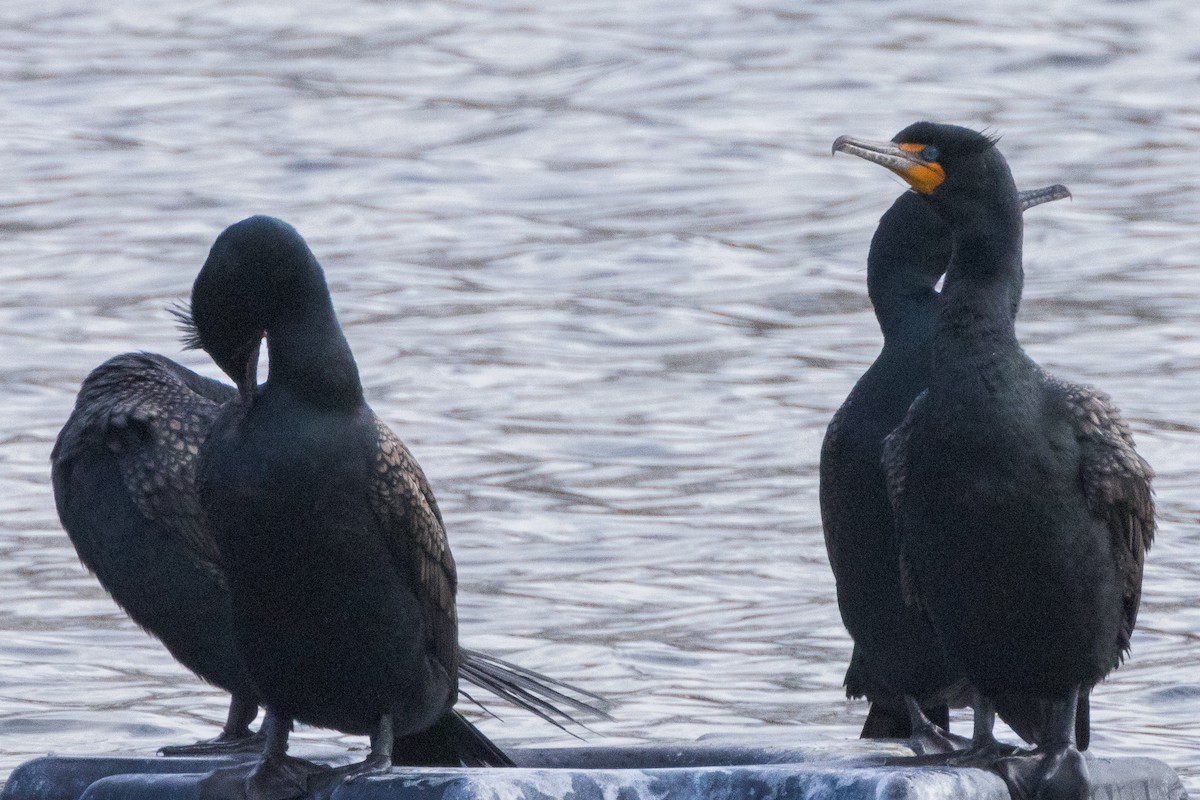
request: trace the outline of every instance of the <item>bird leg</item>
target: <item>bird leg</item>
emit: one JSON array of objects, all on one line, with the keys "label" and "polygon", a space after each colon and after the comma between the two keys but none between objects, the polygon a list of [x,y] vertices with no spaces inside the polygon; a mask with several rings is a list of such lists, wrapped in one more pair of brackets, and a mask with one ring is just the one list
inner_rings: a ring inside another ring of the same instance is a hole
[{"label": "bird leg", "polygon": [[348,776],[348,780],[352,780],[363,775],[387,773],[392,767],[392,754],[394,743],[394,730],[393,719],[390,714],[382,714],[376,733],[371,738],[371,751],[367,758],[358,765],[359,769]]},{"label": "bird leg", "polygon": [[924,712],[917,700],[910,695],[905,695],[904,700],[910,721],[911,733],[907,741],[910,748],[919,756],[949,753],[965,748],[969,741],[951,734],[934,723]]},{"label": "bird leg", "polygon": [[[891,766],[936,766],[992,768],[997,759],[1018,752],[1017,748],[999,743],[992,733],[995,720],[995,709],[991,701],[977,692],[973,701],[974,723],[973,734],[968,746],[963,749],[937,750],[910,757],[888,758],[884,763]],[[957,738],[945,734],[946,741],[953,745]],[[926,717],[927,723],[937,729]],[[918,721],[914,719],[914,732]]]},{"label": "bird leg", "polygon": [[993,767],[1005,781],[1014,800],[1086,800],[1090,793],[1089,775],[1085,759],[1075,746],[1075,720],[1080,688],[1075,686],[1066,698],[1056,699],[1048,703],[1050,716],[1043,740],[1034,751],[997,760]]},{"label": "bird leg", "polygon": [[268,708],[262,725],[263,747],[259,761],[216,770],[203,778],[199,784],[201,800],[291,800],[308,794],[308,777],[328,769],[314,763],[287,755],[288,736],[292,726],[291,718],[276,713]]},{"label": "bird leg", "polygon": [[381,716],[376,732],[371,737],[371,750],[366,759],[357,763],[325,770],[318,776],[310,780],[308,784],[311,800],[330,800],[337,788],[346,783],[351,783],[362,777],[386,774],[392,769],[392,752],[394,744],[394,729],[391,715],[386,714]]},{"label": "bird leg", "polygon": [[953,754],[944,762],[949,766],[970,767],[990,769],[997,759],[1019,752],[1018,748],[1000,743],[994,736],[993,730],[996,716],[994,702],[976,690],[973,702],[973,732],[971,742],[967,749]]},{"label": "bird leg", "polygon": [[226,721],[221,734],[213,739],[189,745],[163,746],[158,752],[164,756],[190,756],[221,755],[262,752],[264,740],[262,734],[250,731],[249,725],[259,713],[257,701],[235,694],[231,698]]}]

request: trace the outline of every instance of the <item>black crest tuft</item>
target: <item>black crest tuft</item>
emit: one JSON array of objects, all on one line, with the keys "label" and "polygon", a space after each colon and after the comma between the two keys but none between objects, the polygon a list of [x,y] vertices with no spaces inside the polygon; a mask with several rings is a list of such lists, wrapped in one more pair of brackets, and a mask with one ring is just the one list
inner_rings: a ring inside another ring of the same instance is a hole
[{"label": "black crest tuft", "polygon": [[1001,137],[990,130],[981,132],[961,126],[923,121],[909,125],[891,139],[896,143],[910,143],[936,146],[945,153],[954,153],[962,155],[974,155],[983,153],[994,147]]},{"label": "black crest tuft", "polygon": [[193,350],[202,349],[202,343],[196,323],[192,314],[191,307],[182,301],[176,301],[167,306],[168,313],[175,318],[177,329],[183,333],[182,339],[185,349]]}]

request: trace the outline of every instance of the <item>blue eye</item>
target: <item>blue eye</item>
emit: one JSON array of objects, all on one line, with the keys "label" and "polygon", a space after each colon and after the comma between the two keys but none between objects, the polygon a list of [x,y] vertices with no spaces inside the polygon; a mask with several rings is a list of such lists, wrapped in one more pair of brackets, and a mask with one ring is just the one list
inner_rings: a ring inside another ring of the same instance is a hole
[{"label": "blue eye", "polygon": [[921,150],[919,154],[922,159],[928,162],[936,161],[940,154],[940,153],[937,147],[932,145],[928,145]]}]

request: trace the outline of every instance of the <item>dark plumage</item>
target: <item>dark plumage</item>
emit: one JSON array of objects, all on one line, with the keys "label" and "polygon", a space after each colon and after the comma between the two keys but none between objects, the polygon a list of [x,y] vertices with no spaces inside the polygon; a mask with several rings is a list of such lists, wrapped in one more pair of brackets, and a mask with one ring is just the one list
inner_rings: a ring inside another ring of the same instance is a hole
[{"label": "dark plumage", "polygon": [[993,139],[964,128],[917,122],[885,144],[841,138],[835,147],[890,167],[919,191],[951,228],[954,244],[935,335],[929,386],[885,444],[884,465],[898,523],[902,572],[907,596],[927,612],[952,666],[977,686],[975,755],[985,756],[991,737],[991,711],[995,699],[1007,695],[1046,702],[1051,712],[1046,734],[1034,756],[1005,760],[997,765],[1017,797],[1086,798],[1088,770],[1074,745],[1075,706],[1080,693],[1101,679],[1121,661],[1136,619],[1143,561],[1154,531],[1150,467],[1135,452],[1129,429],[1103,393],[1048,377],[1019,347],[1012,312],[1019,300],[1022,280],[1020,205],[1011,174]]},{"label": "dark plumage", "polygon": [[[212,426],[223,413],[238,416],[245,411],[234,388],[206,379],[161,356],[128,353],[100,365],[84,382],[72,416],[60,435],[52,456],[55,492],[61,518],[83,561],[134,620],[162,640],[186,667],[234,694],[226,730],[215,743],[167,750],[178,753],[228,749],[244,744],[257,709],[258,693],[235,644],[233,612],[224,564],[198,492],[197,469],[208,447]],[[494,657],[457,647],[455,630],[431,626],[440,632],[440,651],[460,676],[556,724],[573,720],[571,713],[603,714],[599,698]],[[507,758],[462,718],[448,712],[435,725],[396,736],[392,759],[407,764],[507,763]],[[428,496],[431,538],[436,539],[441,523],[423,477],[403,446],[372,416],[378,449],[371,463],[373,483],[363,482],[359,496],[381,515],[389,514],[388,491],[403,496],[412,489]],[[256,353],[245,347],[232,355],[214,344],[226,368],[252,382]],[[440,565],[450,580],[441,604],[453,614],[453,564],[446,550]],[[408,567],[420,570],[420,556]]]},{"label": "dark plumage", "polygon": [[[194,673],[232,694],[230,710],[223,732],[212,744],[231,750],[252,739],[248,726],[258,712],[258,694],[234,646],[229,595],[218,570],[201,568],[193,554],[204,550],[212,560],[216,552],[207,531],[195,486],[199,454],[220,405],[237,397],[233,388],[202,377],[164,357],[147,354],[127,354],[113,358],[93,371],[81,388],[74,412],[60,433],[52,453],[52,477],[58,514],[82,562],[136,623],[160,639],[175,658]],[[207,749],[202,745],[181,750],[195,753]]]},{"label": "dark plumage", "polygon": [[[267,217],[253,217],[227,228],[216,240],[193,288],[191,312],[200,344],[238,384],[240,401],[222,408],[205,451],[199,486],[201,501],[211,523],[233,599],[235,641],[268,710],[264,754],[245,784],[251,798],[285,797],[304,791],[311,767],[286,756],[287,735],[293,720],[372,737],[371,754],[354,772],[377,771],[391,767],[393,740],[426,731],[454,712],[459,664],[455,603],[456,573],[440,513],[427,481],[409,451],[365,404],[356,364],[335,315],[323,272],[301,236],[286,223]],[[268,380],[259,388],[255,376],[256,352],[265,337],[270,363]],[[495,747],[475,755],[479,763],[508,763]]]},{"label": "dark plumage", "polygon": [[[913,696],[933,721],[945,728],[948,722],[948,705],[963,695],[961,683],[946,665],[934,631],[924,613],[903,601],[893,516],[881,462],[883,440],[902,421],[913,400],[928,384],[933,336],[941,303],[936,287],[951,258],[952,242],[949,228],[918,193],[906,192],[883,214],[872,240],[868,258],[867,288],[884,338],[883,349],[834,415],[823,442],[820,465],[820,502],[827,552],[837,581],[838,601],[843,620],[856,645],[846,679],[848,697],[869,697],[872,705],[861,735],[865,738],[909,737],[914,730],[902,697]],[[1054,186],[1021,194],[1023,209],[1070,195],[1064,186]]]}]

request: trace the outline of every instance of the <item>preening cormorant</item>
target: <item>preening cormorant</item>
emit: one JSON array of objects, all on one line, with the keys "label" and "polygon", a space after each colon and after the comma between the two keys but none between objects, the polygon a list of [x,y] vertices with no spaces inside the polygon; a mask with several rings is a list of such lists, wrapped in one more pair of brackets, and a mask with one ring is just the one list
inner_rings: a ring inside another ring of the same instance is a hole
[{"label": "preening cormorant", "polygon": [[[212,529],[232,597],[235,641],[266,708],[263,755],[244,781],[245,795],[255,800],[304,794],[313,766],[285,754],[293,720],[372,737],[369,757],[343,775],[383,771],[391,767],[394,741],[453,721],[460,730],[465,723],[454,711],[459,671],[455,567],[438,507],[422,471],[405,446],[365,403],[354,357],[337,321],[322,269],[300,234],[281,220],[259,216],[231,225],[217,238],[193,286],[190,312],[198,343],[238,385],[239,401],[222,406],[203,454],[198,484],[201,503]],[[505,764],[505,756],[478,734],[463,763]],[[266,338],[270,372],[263,386],[256,383],[257,352]],[[227,792],[232,773],[217,772],[201,791]]]},{"label": "preening cormorant", "polygon": [[[1131,431],[1104,393],[1050,377],[1024,353],[1016,337],[1013,313],[1022,288],[1022,221],[1017,189],[993,138],[962,127],[921,122],[907,127],[887,143],[840,137],[833,147],[890,168],[910,184],[951,228],[954,244],[934,339],[929,387],[912,405],[902,425],[885,441],[884,464],[897,522],[905,594],[927,612],[952,668],[976,686],[975,733],[968,758],[995,765],[1016,797],[1083,798],[1088,794],[1087,767],[1075,746],[1074,721],[1077,698],[1117,666],[1127,649],[1137,616],[1144,557],[1153,537],[1152,469],[1135,451]],[[1050,712],[1043,740],[1032,754],[995,760],[991,732],[994,702],[1005,695],[1045,703]]]},{"label": "preening cormorant", "polygon": [[[236,644],[228,577],[198,491],[197,470],[206,453],[213,424],[231,404],[244,411],[237,389],[202,377],[162,356],[136,353],[115,357],[96,369],[83,383],[73,414],[60,434],[52,456],[55,493],[60,516],[83,562],[135,621],[160,639],[185,666],[234,695],[223,735],[213,742],[164,750],[176,754],[227,750],[246,745],[260,696]],[[463,648],[457,650],[455,674],[556,724],[572,720],[572,713],[602,714],[603,701],[595,696],[491,656]],[[430,727],[396,733],[391,754],[397,764],[507,763],[507,758],[462,718],[447,712]],[[373,465],[375,480],[360,487],[363,499],[382,508],[386,495],[378,480],[394,477],[429,494],[423,477],[403,446],[374,417],[385,449]],[[252,382],[257,351],[230,352],[214,345],[221,367]],[[441,569],[452,578],[453,565],[446,550]],[[289,228],[273,220],[257,220],[269,230]],[[427,506],[441,526],[431,494]],[[454,629],[449,630],[449,643],[457,646]],[[390,473],[382,467],[400,464]],[[421,570],[419,561],[406,567]]]},{"label": "preening cormorant", "polygon": [[[928,384],[932,342],[941,300],[936,288],[951,258],[951,230],[916,192],[904,192],[882,216],[870,244],[866,285],[884,340],[882,351],[856,384],[828,425],[820,457],[820,506],[828,556],[835,575],[841,618],[856,644],[845,680],[848,697],[867,697],[871,703],[862,738],[914,738],[914,746],[925,752],[945,745],[944,739],[904,701],[915,697],[921,709],[941,728],[948,728],[948,706],[965,704],[964,687],[948,668],[930,623],[921,611],[903,601],[895,527],[881,461],[884,438],[900,424],[913,400]],[[1022,209],[1070,196],[1065,187],[1058,185],[1021,193]]]}]

